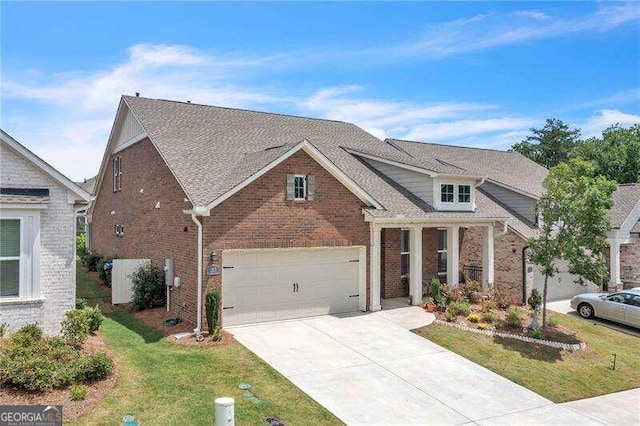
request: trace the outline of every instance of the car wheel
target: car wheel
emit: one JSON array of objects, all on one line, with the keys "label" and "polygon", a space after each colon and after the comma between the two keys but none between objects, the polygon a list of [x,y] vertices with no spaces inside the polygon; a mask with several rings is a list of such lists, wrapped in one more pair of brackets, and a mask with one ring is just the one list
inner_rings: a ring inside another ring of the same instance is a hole
[{"label": "car wheel", "polygon": [[594,317],[594,312],[593,308],[590,304],[586,303],[582,303],[578,306],[577,311],[578,313],[581,317],[589,319]]}]

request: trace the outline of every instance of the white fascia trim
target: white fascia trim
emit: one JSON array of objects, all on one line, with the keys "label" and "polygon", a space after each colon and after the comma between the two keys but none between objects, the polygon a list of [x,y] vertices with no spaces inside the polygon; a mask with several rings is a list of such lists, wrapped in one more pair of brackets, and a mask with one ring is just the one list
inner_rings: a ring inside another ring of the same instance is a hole
[{"label": "white fascia trim", "polygon": [[640,219],[640,201],[636,203],[636,204],[622,224],[619,229],[619,232],[627,238],[630,236],[631,232],[635,225]]},{"label": "white fascia trim", "polygon": [[498,217],[476,218],[407,218],[403,217],[395,218],[376,218],[372,216],[365,210],[362,211],[365,213],[365,222],[369,222],[381,225],[422,225],[426,227],[438,226],[444,224],[472,224],[476,225],[481,224],[492,224],[496,222],[505,222],[510,220],[510,217]]},{"label": "white fascia trim", "polygon": [[278,165],[302,149],[334,177],[362,201],[378,209],[382,209],[382,206],[372,197],[361,188],[350,178],[338,168],[325,156],[307,140],[304,140],[299,143],[264,167],[207,205],[205,209],[210,210],[241,190]]},{"label": "white fascia trim", "polygon": [[146,131],[145,131],[140,134],[135,136],[127,141],[115,147],[114,151],[113,152],[114,154],[120,152],[136,143],[141,141],[148,137],[148,135]]},{"label": "white fascia trim", "polygon": [[28,149],[4,131],[0,129],[0,136],[1,140],[14,150],[23,156],[32,163],[50,176],[59,183],[75,194],[80,199],[89,202],[93,199],[92,195],[72,181]]},{"label": "white fascia trim", "polygon": [[48,209],[48,204],[41,203],[35,204],[8,203],[2,203],[0,206],[0,210],[11,209],[34,210],[39,210]]},{"label": "white fascia trim", "polygon": [[353,155],[369,159],[391,165],[401,168],[417,172],[423,174],[425,174],[431,177],[439,176],[440,175],[436,172],[414,166],[408,165],[403,163],[377,156],[363,153],[353,149],[344,148],[346,152]]},{"label": "white fascia trim", "polygon": [[486,181],[514,192],[532,199],[536,200],[536,201],[540,199],[540,196],[537,196],[528,192],[509,185],[503,183],[490,178],[486,178]]}]

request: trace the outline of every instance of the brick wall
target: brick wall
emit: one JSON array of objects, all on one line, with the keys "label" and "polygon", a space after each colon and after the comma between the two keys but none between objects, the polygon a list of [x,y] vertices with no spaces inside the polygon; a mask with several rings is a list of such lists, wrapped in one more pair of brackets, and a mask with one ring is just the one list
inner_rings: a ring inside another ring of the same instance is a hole
[{"label": "brick wall", "polygon": [[[225,249],[310,247],[363,245],[367,247],[367,275],[369,274],[369,227],[362,214],[363,203],[304,152],[300,151],[213,209],[210,217],[203,217],[205,267],[210,264],[207,253],[215,250],[221,257],[214,263],[222,264]],[[314,201],[286,201],[286,174],[316,175],[316,192]],[[220,285],[222,278],[218,276],[205,277],[205,288]],[[367,277],[367,307],[369,303],[369,281]]]},{"label": "brick wall", "polygon": [[402,282],[401,271],[401,229],[397,228],[387,228],[382,230],[381,261],[381,297],[384,299],[402,297],[408,297],[409,294],[408,285]]},{"label": "brick wall", "polygon": [[[191,218],[182,211],[191,207],[190,203],[185,201],[185,194],[151,142],[147,139],[116,154],[122,157],[122,190],[117,192],[113,192],[113,161],[109,162],[92,214],[93,250],[107,257],[132,258],[150,258],[153,264],[163,267],[166,258],[174,258],[174,275],[182,279],[182,287],[171,290],[171,309],[174,314],[178,313],[181,304],[186,302],[187,308],[185,316],[188,321],[195,323],[196,314],[197,229]],[[125,232],[123,236],[115,236],[114,231],[115,224],[123,224]]]},{"label": "brick wall", "polygon": [[638,235],[636,235],[631,244],[625,244],[620,246],[620,271],[622,283],[629,283],[636,286],[640,286],[640,239]]},{"label": "brick wall", "polygon": [[75,223],[73,205],[67,202],[67,190],[36,166],[3,144],[0,144],[0,178],[2,187],[14,187],[49,188],[49,199],[48,208],[40,211],[40,292],[42,299],[31,301],[0,302],[0,323],[8,323],[10,331],[29,323],[39,323],[47,335],[57,335],[60,331],[60,324],[66,311],[75,307]]},{"label": "brick wall", "polygon": [[[496,235],[494,242],[494,284],[502,288],[507,292],[514,303],[522,301],[522,288],[523,284],[522,271],[522,250],[526,245],[526,241],[512,231],[510,229],[506,235]],[[461,241],[460,264],[461,266],[474,263],[482,267],[483,237],[487,227],[470,227],[462,231],[461,229]]]}]

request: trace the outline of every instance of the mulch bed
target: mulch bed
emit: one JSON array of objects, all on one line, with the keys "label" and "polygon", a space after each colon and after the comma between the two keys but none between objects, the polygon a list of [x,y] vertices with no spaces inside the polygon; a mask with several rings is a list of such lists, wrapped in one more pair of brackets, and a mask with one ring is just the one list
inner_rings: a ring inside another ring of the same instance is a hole
[{"label": "mulch bed", "polygon": [[209,337],[207,332],[203,332],[204,340],[199,342],[195,338],[193,334],[187,337],[179,339],[176,339],[172,336],[165,337],[167,340],[176,345],[189,347],[208,348],[227,345],[235,341],[233,335],[223,330],[222,331],[222,339],[219,341],[214,341]]},{"label": "mulch bed", "polygon": [[[506,322],[507,310],[495,308],[490,311],[500,319],[501,324],[497,327],[493,325],[489,329],[521,336],[531,336],[530,331],[526,330],[526,326],[531,322],[531,311],[521,307],[517,307],[521,315],[522,323],[522,327],[510,327]],[[576,337],[573,331],[559,324],[552,325],[548,325],[547,330],[543,332],[542,338],[546,340],[570,344],[576,344],[581,342]],[[470,322],[467,317],[458,316],[455,322],[466,326],[470,328],[478,328],[478,324]],[[476,313],[482,315],[482,304],[470,304],[471,309],[471,313]],[[447,321],[445,312],[436,312],[436,318],[441,321]],[[542,319],[542,313],[539,313],[540,326]]]},{"label": "mulch bed", "polygon": [[85,384],[86,388],[86,398],[82,401],[72,401],[70,397],[71,393],[71,386],[64,388],[56,389],[42,393],[31,393],[19,390],[4,388],[0,388],[0,400],[3,405],[63,405],[63,417],[64,421],[74,420],[91,410],[95,406],[108,394],[115,385],[117,380],[118,364],[117,359],[105,344],[99,334],[89,336],[85,342],[82,349],[82,353],[106,352],[114,362],[114,369],[112,374],[106,379],[96,382]]}]

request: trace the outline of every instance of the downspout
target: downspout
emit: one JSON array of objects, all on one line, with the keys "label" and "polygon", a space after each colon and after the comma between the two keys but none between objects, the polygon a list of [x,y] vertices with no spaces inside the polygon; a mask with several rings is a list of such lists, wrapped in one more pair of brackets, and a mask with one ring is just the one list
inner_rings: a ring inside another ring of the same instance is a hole
[{"label": "downspout", "polygon": [[526,279],[527,273],[527,261],[526,259],[528,246],[524,246],[522,250],[522,299],[523,305],[526,305],[527,301]]},{"label": "downspout", "polygon": [[201,331],[202,315],[202,269],[203,265],[202,250],[203,239],[202,226],[201,222],[197,218],[195,213],[191,213],[191,217],[194,223],[197,225],[198,235],[197,254],[198,258],[197,265],[198,263],[197,280],[197,313],[196,328],[193,330],[197,341],[202,341],[204,338]]}]

